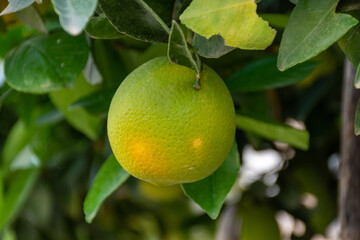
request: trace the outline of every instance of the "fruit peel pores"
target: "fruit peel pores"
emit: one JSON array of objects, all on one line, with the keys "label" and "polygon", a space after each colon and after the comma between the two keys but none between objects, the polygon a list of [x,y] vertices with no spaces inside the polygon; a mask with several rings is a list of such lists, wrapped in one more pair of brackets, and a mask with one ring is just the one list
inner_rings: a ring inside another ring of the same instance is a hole
[{"label": "fruit peel pores", "polygon": [[183,66],[171,63],[166,57],[160,57],[149,61],[139,67],[126,77],[117,90],[112,100],[108,115],[108,135],[111,147],[116,158],[122,167],[129,173],[135,177],[152,183],[156,185],[170,185],[198,181],[210,175],[221,165],[227,156],[233,143],[235,132],[235,111],[231,96],[223,81],[212,69],[205,65],[201,73],[201,89],[197,90],[193,87],[196,75],[194,70]]}]

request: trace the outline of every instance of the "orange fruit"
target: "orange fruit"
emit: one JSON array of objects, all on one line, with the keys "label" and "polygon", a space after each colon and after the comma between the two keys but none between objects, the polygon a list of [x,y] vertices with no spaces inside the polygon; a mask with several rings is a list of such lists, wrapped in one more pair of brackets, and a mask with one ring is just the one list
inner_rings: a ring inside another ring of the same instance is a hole
[{"label": "orange fruit", "polygon": [[116,92],[112,100],[108,115],[108,135],[111,147],[116,158],[124,169],[133,176],[142,180],[150,182],[156,185],[170,185],[197,181],[210,175],[220,166],[227,156],[233,143],[235,132],[235,112],[231,96],[224,82],[212,69],[205,65],[201,73],[201,89],[197,90],[193,87],[196,75],[194,70],[183,66],[171,63],[166,57],[159,57],[145,63],[128,75]]}]

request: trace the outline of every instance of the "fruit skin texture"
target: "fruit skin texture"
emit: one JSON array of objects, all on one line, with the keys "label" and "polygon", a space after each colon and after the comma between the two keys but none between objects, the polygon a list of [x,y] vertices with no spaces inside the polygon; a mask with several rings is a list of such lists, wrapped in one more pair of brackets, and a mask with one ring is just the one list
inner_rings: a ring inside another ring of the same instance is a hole
[{"label": "fruit skin texture", "polygon": [[133,176],[142,180],[150,182],[156,185],[170,185],[197,181],[210,175],[222,164],[230,150],[235,136],[235,112],[231,96],[222,79],[208,66],[204,66],[201,75],[201,89],[197,90],[193,87],[195,80],[195,71],[189,68],[172,63],[165,57],[159,57],[147,62],[128,75],[117,90],[112,100],[108,115],[108,135],[111,147],[116,158],[124,169]]}]

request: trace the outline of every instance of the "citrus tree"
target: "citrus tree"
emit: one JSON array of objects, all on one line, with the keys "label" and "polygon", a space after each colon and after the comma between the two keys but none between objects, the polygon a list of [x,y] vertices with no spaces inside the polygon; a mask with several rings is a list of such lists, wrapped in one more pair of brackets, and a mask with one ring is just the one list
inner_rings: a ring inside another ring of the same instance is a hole
[{"label": "citrus tree", "polygon": [[[340,81],[345,58],[347,85],[350,90],[343,96],[343,103],[354,123],[343,122],[351,130],[351,140],[346,151],[354,153],[349,161],[358,158],[355,135],[360,134],[360,107],[355,111],[357,95],[351,95],[355,88],[360,88],[360,3],[354,0],[185,0],[0,0],[0,231],[2,239],[218,239],[316,239],[336,222],[336,186],[338,176]],[[342,239],[359,239],[358,199],[352,194],[360,182],[355,165],[352,181],[344,180],[345,186],[355,186],[341,196],[344,214],[341,214]],[[263,167],[278,158],[278,164],[255,174],[250,160],[261,155],[274,156],[258,166]],[[283,226],[282,216],[292,218],[295,227],[288,233]]]}]

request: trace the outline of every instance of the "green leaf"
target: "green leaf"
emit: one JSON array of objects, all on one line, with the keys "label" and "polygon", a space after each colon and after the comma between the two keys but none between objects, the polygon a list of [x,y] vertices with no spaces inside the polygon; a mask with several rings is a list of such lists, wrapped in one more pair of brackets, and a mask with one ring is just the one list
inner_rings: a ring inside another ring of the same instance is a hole
[{"label": "green leaf", "polygon": [[[351,29],[350,30],[347,34],[338,41],[338,43],[340,47],[355,67],[357,67],[360,63],[360,43],[359,45],[360,39],[360,24],[357,24],[356,26]],[[358,74],[356,78],[354,84],[356,88],[360,88],[360,83],[358,82],[359,76]]]},{"label": "green leaf", "polygon": [[100,206],[108,196],[112,193],[121,185],[127,180],[130,175],[123,169],[117,161],[113,154],[105,162],[97,174],[87,195],[84,204],[84,210],[86,221],[89,223],[91,223],[97,213]]},{"label": "green leaf", "polygon": [[85,36],[72,37],[62,32],[56,32],[49,35],[39,35],[24,42],[18,47],[8,53],[5,60],[5,74],[7,83],[13,88],[19,91],[34,93],[44,93],[66,87],[71,87],[84,67],[86,63],[89,51]]},{"label": "green leaf", "polygon": [[65,89],[49,93],[49,96],[52,102],[62,113],[67,121],[76,129],[84,134],[91,139],[94,140],[98,137],[98,131],[101,123],[101,119],[95,116],[88,113],[88,112],[81,108],[73,110],[69,110],[68,108],[70,104],[96,90],[96,87],[87,83],[83,76],[84,75],[80,75],[73,89]]},{"label": "green leaf", "polygon": [[10,132],[7,137],[1,153],[2,160],[1,163],[1,169],[3,170],[3,174],[5,175],[7,170],[10,168],[11,163],[15,158],[18,153],[29,143],[36,133],[36,129],[32,128],[30,128],[26,125],[24,121],[20,120],[18,120],[13,126],[10,131]]},{"label": "green leaf", "polygon": [[239,172],[240,166],[240,158],[236,142],[235,141],[229,153],[223,164],[211,175],[204,179],[197,182],[191,183],[181,184],[182,188],[186,196],[188,197],[198,204],[202,208],[203,208],[212,219],[216,219],[219,213],[227,195],[228,194],[237,178]]},{"label": "green leaf", "polygon": [[39,168],[33,168],[35,169],[22,170],[18,171],[14,179],[8,189],[5,193],[3,206],[0,210],[0,230],[4,228],[5,226],[10,224],[19,211],[22,206],[26,200],[37,179],[39,174]]},{"label": "green leaf", "polygon": [[308,131],[296,129],[289,126],[261,116],[245,111],[236,114],[236,124],[237,128],[250,132],[254,133],[267,139],[279,141],[287,143],[302,150],[307,150],[309,146],[309,135]]},{"label": "green leaf", "polygon": [[235,49],[236,48],[230,47],[225,45],[224,39],[219,35],[214,35],[208,39],[197,34],[194,34],[192,45],[193,45],[199,55],[208,58],[218,58],[222,56]]},{"label": "green leaf", "polygon": [[[359,90],[360,86],[360,64],[359,62],[357,69],[357,70],[355,78],[355,83],[354,81],[355,88],[358,88]],[[0,102],[1,104],[1,100]]]},{"label": "green leaf", "polygon": [[170,25],[172,20],[173,11],[175,2],[175,0],[145,0],[145,1],[148,5],[166,24],[166,25]]},{"label": "green leaf", "polygon": [[30,6],[17,12],[16,11],[16,16],[25,24],[26,24],[31,27],[44,33],[47,33],[47,30],[45,25],[40,15],[36,9],[33,5],[30,5]]},{"label": "green leaf", "polygon": [[354,131],[355,135],[358,135],[356,136],[360,135],[360,99],[359,99],[356,109],[355,115],[354,126]]},{"label": "green leaf", "polygon": [[58,123],[59,122],[64,119],[64,117],[62,113],[57,109],[54,109],[40,116],[35,120],[35,124],[40,127],[41,126],[49,125]]},{"label": "green leaf", "polygon": [[93,14],[96,8],[97,4],[97,0],[89,0],[85,1],[73,0],[52,0],[56,12],[59,16],[61,25],[66,32],[72,35],[76,35],[80,34],[85,27],[89,19]]},{"label": "green leaf", "polygon": [[89,112],[93,114],[102,114],[107,112],[109,108],[112,98],[116,92],[116,88],[112,88],[114,89],[102,89],[80,98],[70,105],[67,109],[71,111],[79,108],[83,108],[87,110]]},{"label": "green leaf", "polygon": [[283,72],[279,71],[276,66],[277,58],[275,57],[270,57],[252,63],[237,73],[231,76],[226,82],[227,85],[230,91],[236,92],[258,91],[262,90],[280,87],[282,87],[293,84],[302,80],[310,74],[314,70],[317,65],[317,62],[306,62],[292,68]]},{"label": "green leaf", "polygon": [[121,82],[128,74],[123,62],[119,56],[114,50],[110,42],[103,40],[98,40],[93,42],[93,54],[94,60],[102,76],[104,81],[104,85],[110,87],[118,87]]},{"label": "green leaf", "polygon": [[201,69],[200,63],[199,61],[195,61],[189,49],[184,35],[181,28],[176,21],[172,21],[172,27],[170,33],[168,45],[168,57],[170,61],[176,64],[184,65],[185,66],[194,69],[198,73],[200,73],[200,67]]},{"label": "green leaf", "polygon": [[305,61],[315,56],[326,49],[340,38],[353,26],[359,21],[347,14],[336,14],[335,11],[338,1],[339,0],[320,0],[314,1],[300,0],[294,9],[291,15],[287,26],[286,27],[281,41],[278,60],[278,68],[282,71],[287,69],[297,64]]},{"label": "green leaf", "polygon": [[85,29],[86,33],[90,35],[92,38],[99,39],[115,39],[123,37],[124,35],[116,30],[112,24],[109,21],[106,16],[102,14],[101,16],[95,17],[90,18],[89,22],[87,25]]},{"label": "green leaf", "polygon": [[268,23],[260,18],[256,13],[257,4],[251,0],[227,0],[219,1],[197,0],[193,0],[189,7],[184,11],[180,17],[181,22],[196,33],[207,38],[209,38],[214,35],[221,35],[224,39],[227,46],[240,48],[243,49],[264,49],[270,45],[275,37],[276,31],[269,27]]},{"label": "green leaf", "polygon": [[0,14],[0,16],[11,13],[19,11],[31,5],[36,0],[9,0],[9,4],[7,6]]},{"label": "green leaf", "polygon": [[160,17],[142,0],[125,0],[121,1],[115,0],[99,0],[99,5],[109,20],[116,29],[120,32],[134,38],[145,41],[158,42],[167,42],[170,30]]},{"label": "green leaf", "polygon": [[277,222],[275,218],[275,211],[270,207],[266,205],[256,205],[252,203],[250,206],[245,206],[240,209],[240,213],[242,221],[241,232],[241,240],[280,240],[280,233],[279,228]]}]

